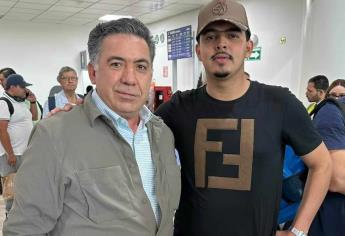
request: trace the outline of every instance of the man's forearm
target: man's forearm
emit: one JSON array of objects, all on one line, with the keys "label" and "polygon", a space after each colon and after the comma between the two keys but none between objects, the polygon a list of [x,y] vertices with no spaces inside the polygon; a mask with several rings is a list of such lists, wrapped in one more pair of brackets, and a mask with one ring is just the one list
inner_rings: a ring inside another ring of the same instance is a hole
[{"label": "man's forearm", "polygon": [[331,163],[327,164],[323,164],[325,165],[314,167],[309,167],[309,172],[307,181],[305,187],[302,201],[293,223],[293,226],[304,232],[308,232],[310,226],[318,210],[321,205],[328,190],[329,185],[330,181],[332,168]]},{"label": "man's forearm", "polygon": [[38,115],[37,106],[36,102],[30,102],[30,111],[32,115],[32,120],[34,121],[38,120]]},{"label": "man's forearm", "polygon": [[10,139],[10,137],[7,131],[8,130],[1,130],[0,133],[0,141],[2,145],[3,146],[6,153],[10,155],[13,154],[14,154]]}]

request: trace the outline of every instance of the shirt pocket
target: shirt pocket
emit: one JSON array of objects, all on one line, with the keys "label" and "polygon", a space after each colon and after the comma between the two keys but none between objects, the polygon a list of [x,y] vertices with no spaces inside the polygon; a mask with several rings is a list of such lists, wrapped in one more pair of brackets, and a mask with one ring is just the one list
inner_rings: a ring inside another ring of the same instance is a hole
[{"label": "shirt pocket", "polygon": [[127,188],[125,177],[120,166],[111,166],[111,167],[92,169],[85,170],[77,172],[76,174],[79,180],[80,186],[88,205],[89,218],[96,223],[100,223],[110,221],[124,219],[135,216],[133,206],[130,200],[128,186]]}]

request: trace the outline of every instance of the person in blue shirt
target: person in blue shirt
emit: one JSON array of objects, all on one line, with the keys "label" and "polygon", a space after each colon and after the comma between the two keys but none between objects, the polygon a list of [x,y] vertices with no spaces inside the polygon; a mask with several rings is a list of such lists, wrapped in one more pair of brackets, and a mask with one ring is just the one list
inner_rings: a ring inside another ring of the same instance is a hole
[{"label": "person in blue shirt", "polygon": [[[321,135],[329,151],[333,161],[333,171],[329,191],[312,224],[308,235],[313,236],[337,236],[344,235],[345,229],[345,166],[345,118],[340,109],[335,104],[328,102],[321,108],[315,116],[313,122],[320,135]],[[336,80],[331,85],[327,93],[329,97],[337,98],[340,102],[345,103],[345,80]]]}]

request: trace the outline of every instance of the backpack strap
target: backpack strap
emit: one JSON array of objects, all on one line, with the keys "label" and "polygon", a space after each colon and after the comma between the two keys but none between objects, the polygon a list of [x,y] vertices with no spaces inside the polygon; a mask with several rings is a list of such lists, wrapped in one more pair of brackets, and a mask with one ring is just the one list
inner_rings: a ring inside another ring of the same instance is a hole
[{"label": "backpack strap", "polygon": [[327,98],[325,99],[319,103],[311,114],[312,115],[314,115],[314,118],[318,112],[325,104],[329,102],[332,103],[338,107],[338,108],[341,112],[344,118],[345,118],[345,104],[334,98]]},{"label": "backpack strap", "polygon": [[77,94],[78,97],[82,99],[84,99],[84,95],[80,94]]},{"label": "backpack strap", "polygon": [[9,99],[5,97],[1,97],[0,100],[2,100],[6,102],[7,103],[10,114],[10,116],[12,116],[14,112],[14,108],[12,103]]},{"label": "backpack strap", "polygon": [[53,110],[56,106],[55,100],[55,96],[53,95],[54,96],[49,96],[48,99],[48,105],[49,111]]}]

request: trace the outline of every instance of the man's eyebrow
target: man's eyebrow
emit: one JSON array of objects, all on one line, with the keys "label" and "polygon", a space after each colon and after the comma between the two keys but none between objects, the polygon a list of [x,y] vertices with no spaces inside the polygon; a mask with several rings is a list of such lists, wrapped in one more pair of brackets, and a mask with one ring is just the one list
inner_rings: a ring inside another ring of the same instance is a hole
[{"label": "man's eyebrow", "polygon": [[[107,61],[108,62],[113,61],[111,60],[126,61],[126,59],[122,57],[118,56],[112,56],[108,58]],[[136,63],[145,63],[150,65],[151,64],[149,60],[144,58],[140,58],[133,61]]]},{"label": "man's eyebrow", "polygon": [[112,56],[108,58],[107,61],[107,62],[111,62],[109,61],[113,60],[125,61],[125,59],[121,57],[117,56]]}]

